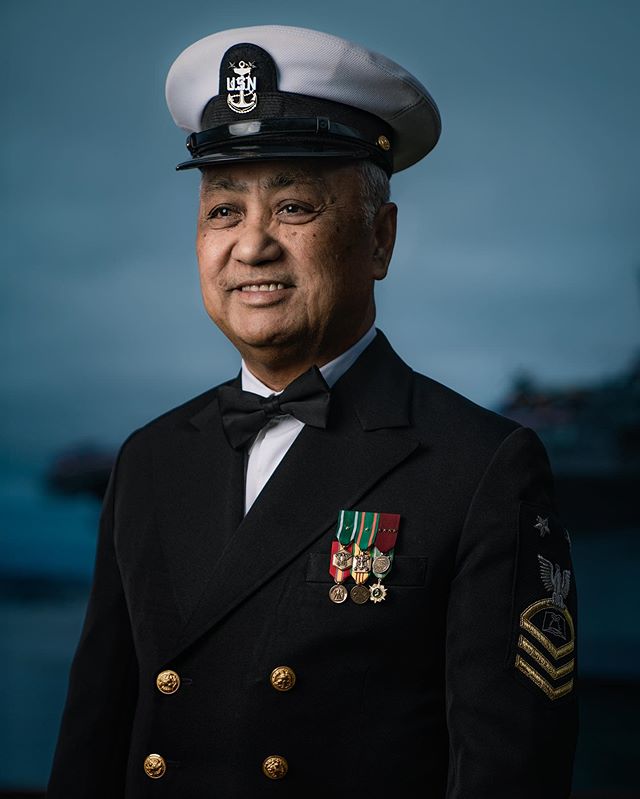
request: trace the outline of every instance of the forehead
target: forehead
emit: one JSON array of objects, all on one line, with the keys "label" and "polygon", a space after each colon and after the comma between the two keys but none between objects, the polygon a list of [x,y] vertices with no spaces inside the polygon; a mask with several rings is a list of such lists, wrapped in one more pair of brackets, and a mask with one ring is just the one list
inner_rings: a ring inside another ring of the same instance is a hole
[{"label": "forehead", "polygon": [[329,161],[319,164],[317,159],[301,160],[293,161],[281,161],[234,164],[224,164],[208,167],[202,170],[201,190],[203,195],[217,191],[233,191],[244,193],[255,191],[276,191],[290,187],[305,187],[314,189],[320,192],[330,192],[338,189],[344,191],[350,186],[359,186],[357,179],[357,168],[353,162],[341,162]]}]

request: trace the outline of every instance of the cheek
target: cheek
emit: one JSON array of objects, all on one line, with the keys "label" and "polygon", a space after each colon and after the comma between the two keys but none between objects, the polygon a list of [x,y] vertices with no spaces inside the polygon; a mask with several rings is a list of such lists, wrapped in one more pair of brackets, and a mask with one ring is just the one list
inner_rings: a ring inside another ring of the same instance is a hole
[{"label": "cheek", "polygon": [[209,287],[216,283],[224,266],[224,260],[223,253],[218,242],[215,241],[214,237],[208,237],[207,233],[199,234],[196,244],[196,253],[199,269],[201,285]]},{"label": "cheek", "polygon": [[[349,225],[338,225],[335,229],[335,236],[325,244],[322,262],[324,269],[326,282],[334,294],[344,295],[356,292],[368,291],[371,282],[368,276],[368,254],[365,242],[360,237],[349,234]],[[350,230],[357,229],[355,225]]]},{"label": "cheek", "polygon": [[196,239],[196,245],[195,249],[198,263],[201,274],[209,267],[211,244],[207,237],[207,233],[201,233],[199,232]]},{"label": "cheek", "polygon": [[305,274],[306,302],[309,307],[315,307],[320,314],[325,314],[327,309],[336,306],[343,307],[360,303],[360,298],[371,291],[372,281],[368,265],[369,255],[369,240],[362,230],[360,223],[348,219],[305,233],[294,231],[287,235],[286,246]]}]

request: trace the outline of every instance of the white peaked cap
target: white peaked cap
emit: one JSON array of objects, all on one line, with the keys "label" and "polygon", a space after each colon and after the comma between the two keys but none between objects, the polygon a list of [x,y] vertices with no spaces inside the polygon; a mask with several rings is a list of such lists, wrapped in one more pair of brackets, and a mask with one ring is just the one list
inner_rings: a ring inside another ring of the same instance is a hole
[{"label": "white peaked cap", "polygon": [[[385,123],[385,130],[390,130],[390,171],[399,171],[412,165],[433,149],[440,135],[440,117],[436,104],[425,88],[416,78],[390,59],[339,37],[309,29],[274,25],[241,28],[214,33],[194,43],[180,54],[169,71],[166,84],[166,100],[175,123],[190,134],[213,128],[211,121],[203,118],[203,113],[213,99],[220,96],[226,104],[226,92],[220,90],[225,57],[230,48],[247,43],[263,49],[274,61],[277,78],[277,92],[341,104],[356,112],[363,112]],[[228,124],[236,121],[261,120],[264,112],[259,100],[251,115],[237,117],[227,109],[230,119],[216,119]],[[232,160],[220,156],[221,148],[217,139],[217,160]],[[280,116],[300,117],[298,109]],[[194,167],[204,162],[202,158],[197,161],[193,149]],[[318,116],[328,116],[333,121],[335,115],[319,113]],[[258,78],[258,98],[260,94],[260,82]]]}]

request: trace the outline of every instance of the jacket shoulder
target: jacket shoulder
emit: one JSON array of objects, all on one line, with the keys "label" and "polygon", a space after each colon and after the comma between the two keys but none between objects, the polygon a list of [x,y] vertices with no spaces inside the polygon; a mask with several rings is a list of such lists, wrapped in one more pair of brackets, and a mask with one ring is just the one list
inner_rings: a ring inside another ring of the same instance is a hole
[{"label": "jacket shoulder", "polygon": [[422,374],[414,372],[413,409],[414,423],[419,427],[427,427],[431,435],[445,443],[450,447],[459,447],[470,453],[476,451],[493,452],[511,433],[522,427],[519,423],[487,408],[481,406],[450,388]]},{"label": "jacket shoulder", "polygon": [[174,430],[186,430],[193,429],[190,420],[213,402],[220,386],[227,385],[233,381],[232,379],[207,390],[170,409],[147,422],[140,427],[132,431],[124,441],[120,449],[121,454],[125,449],[130,452],[139,446],[144,447],[152,439],[166,431]]}]

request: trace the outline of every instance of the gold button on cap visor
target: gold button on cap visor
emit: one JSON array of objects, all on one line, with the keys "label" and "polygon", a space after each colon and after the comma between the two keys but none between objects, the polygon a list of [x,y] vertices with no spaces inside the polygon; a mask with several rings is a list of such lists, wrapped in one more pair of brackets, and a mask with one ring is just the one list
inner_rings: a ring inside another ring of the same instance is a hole
[{"label": "gold button on cap visor", "polygon": [[296,680],[296,676],[294,670],[287,666],[279,666],[274,668],[270,676],[271,685],[278,691],[285,692],[294,687]]},{"label": "gold button on cap visor", "polygon": [[180,688],[180,677],[174,670],[166,670],[159,673],[156,679],[156,685],[160,692],[164,694],[173,694]]},{"label": "gold button on cap visor", "polygon": [[267,756],[262,765],[263,772],[269,779],[276,780],[284,778],[288,770],[288,763],[284,757],[277,755]]},{"label": "gold button on cap visor", "polygon": [[163,757],[158,754],[150,754],[145,758],[144,765],[144,770],[147,776],[152,779],[158,779],[164,776],[166,769],[166,763]]}]

